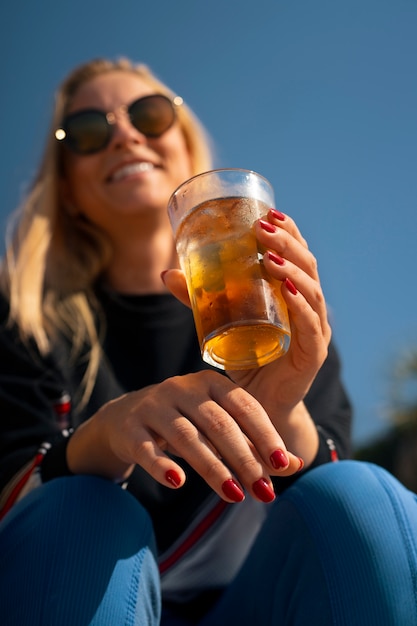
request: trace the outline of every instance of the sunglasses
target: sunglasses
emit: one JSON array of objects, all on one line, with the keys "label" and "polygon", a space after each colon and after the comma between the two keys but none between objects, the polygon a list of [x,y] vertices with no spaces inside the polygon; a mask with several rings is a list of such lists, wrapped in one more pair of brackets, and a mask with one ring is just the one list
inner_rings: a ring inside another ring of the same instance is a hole
[{"label": "sunglasses", "polygon": [[[100,151],[106,148],[112,137],[116,120],[115,112],[106,112],[94,109],[85,109],[69,115],[64,119],[61,127],[55,131],[55,136],[58,141],[62,142],[73,152],[80,155],[89,155]],[[149,138],[157,138],[167,131],[174,123],[177,117],[176,108],[182,104],[182,98],[177,97],[172,100],[163,94],[155,94],[139,98],[127,106],[120,107],[127,115],[132,125],[141,133]]]}]

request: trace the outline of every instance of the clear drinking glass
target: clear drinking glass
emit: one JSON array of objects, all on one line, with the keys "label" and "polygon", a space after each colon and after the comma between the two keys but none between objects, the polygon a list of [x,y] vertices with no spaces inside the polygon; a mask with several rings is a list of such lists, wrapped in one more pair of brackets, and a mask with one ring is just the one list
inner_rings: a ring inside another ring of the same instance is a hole
[{"label": "clear drinking glass", "polygon": [[270,208],[275,206],[272,186],[264,177],[252,171],[240,169],[220,169],[206,172],[193,177],[178,187],[169,200],[168,210],[181,266],[185,274],[203,360],[219,369],[238,370],[262,366],[285,354],[290,342],[290,328],[287,309],[281,293],[281,282],[270,277],[264,269],[261,250],[254,233],[254,221],[265,216]]}]

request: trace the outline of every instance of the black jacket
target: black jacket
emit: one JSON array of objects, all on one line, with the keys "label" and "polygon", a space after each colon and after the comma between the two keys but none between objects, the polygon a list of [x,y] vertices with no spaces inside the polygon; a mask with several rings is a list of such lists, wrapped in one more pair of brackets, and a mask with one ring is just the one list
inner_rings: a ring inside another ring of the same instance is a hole
[{"label": "black jacket", "polygon": [[[85,361],[80,358],[74,364],[69,344],[64,338],[56,343],[50,356],[42,357],[34,345],[27,346],[22,343],[15,328],[6,326],[8,306],[4,299],[0,300],[0,504],[4,506],[13,491],[17,493],[22,476],[31,472],[31,463],[42,448],[37,470],[41,482],[71,473],[66,464],[65,450],[68,439],[68,429],[75,428],[106,402],[126,392],[159,382],[170,376],[195,372],[209,367],[201,359],[191,312],[170,295],[124,296],[99,291],[98,295],[105,315],[106,331],[103,343],[104,355],[101,362],[96,383],[88,405],[78,414],[74,405],[85,369]],[[190,468],[183,464],[188,480],[180,490],[171,490],[157,483],[138,466],[128,482],[128,488],[147,509],[153,520],[159,550],[163,553],[179,537],[212,492],[203,480]],[[335,348],[331,343],[329,354],[306,399],[306,405],[319,428],[320,448],[312,467],[333,460],[332,454],[344,459],[350,455],[351,408],[340,379],[340,364]],[[289,478],[274,478],[276,492],[280,492],[295,480],[298,476]]]}]

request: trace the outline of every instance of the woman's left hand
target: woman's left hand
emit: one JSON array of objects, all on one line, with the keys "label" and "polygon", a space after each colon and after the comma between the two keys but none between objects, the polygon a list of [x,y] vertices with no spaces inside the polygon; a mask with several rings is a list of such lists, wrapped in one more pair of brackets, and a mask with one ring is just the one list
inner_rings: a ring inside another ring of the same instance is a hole
[{"label": "woman's left hand", "polygon": [[288,216],[271,209],[268,213],[268,220],[258,220],[255,227],[258,240],[268,250],[264,255],[264,268],[274,278],[282,281],[282,294],[288,307],[291,326],[291,340],[288,352],[282,357],[263,367],[247,371],[227,372],[233,380],[248,390],[265,405],[265,401],[272,395],[276,411],[287,413],[303,400],[326,357],[331,336],[331,329],[328,321],[326,304],[320,282],[316,260],[293,220]]}]

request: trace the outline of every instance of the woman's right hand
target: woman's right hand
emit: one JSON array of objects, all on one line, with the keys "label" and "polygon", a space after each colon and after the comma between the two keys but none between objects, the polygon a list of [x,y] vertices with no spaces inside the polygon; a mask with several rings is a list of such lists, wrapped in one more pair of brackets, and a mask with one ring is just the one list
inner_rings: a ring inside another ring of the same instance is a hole
[{"label": "woman's right hand", "polygon": [[106,404],[91,418],[76,430],[67,446],[67,459],[70,470],[75,474],[84,473],[101,475],[114,480],[122,480],[128,477],[135,464],[141,465],[156,481],[168,487],[180,488],[187,478],[182,468],[167,452],[185,460],[224,500],[238,502],[244,498],[244,489],[257,499],[266,502],[273,500],[274,496],[270,475],[290,476],[302,468],[302,461],[288,450],[260,403],[246,391],[221,374],[210,371],[170,378],[159,384],[126,394]]}]

